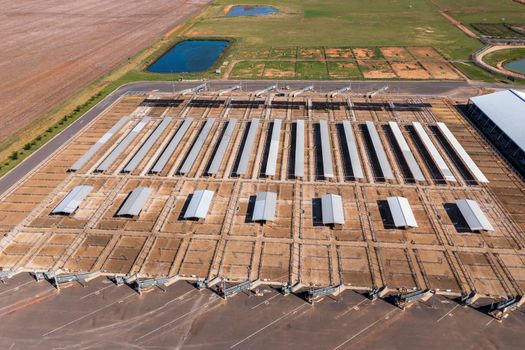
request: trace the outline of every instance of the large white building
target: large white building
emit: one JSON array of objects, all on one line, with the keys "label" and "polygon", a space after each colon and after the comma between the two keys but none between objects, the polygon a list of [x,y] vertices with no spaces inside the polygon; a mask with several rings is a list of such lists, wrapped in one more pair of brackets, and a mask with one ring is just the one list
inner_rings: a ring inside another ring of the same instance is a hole
[{"label": "large white building", "polygon": [[506,90],[481,96],[474,97],[470,99],[467,109],[467,113],[471,119],[485,135],[516,168],[525,177],[525,93],[514,90]]}]

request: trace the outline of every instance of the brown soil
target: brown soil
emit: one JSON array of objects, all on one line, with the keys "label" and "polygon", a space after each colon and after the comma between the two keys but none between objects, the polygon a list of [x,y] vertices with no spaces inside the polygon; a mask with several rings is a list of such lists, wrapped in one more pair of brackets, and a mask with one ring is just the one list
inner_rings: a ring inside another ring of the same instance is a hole
[{"label": "brown soil", "polygon": [[385,58],[390,61],[406,61],[413,60],[413,58],[410,54],[405,48],[399,47],[384,47],[380,49]]},{"label": "brown soil", "polygon": [[364,77],[364,78],[371,79],[394,78],[397,76],[392,70],[390,66],[387,61],[382,61],[358,60],[358,64]]},{"label": "brown soil", "polygon": [[179,23],[201,8],[208,0],[187,1],[181,0],[154,0],[146,4],[140,1],[108,0],[38,1],[33,0],[24,2],[5,2],[2,7],[3,19],[0,26],[3,35],[0,44],[0,99],[5,102],[0,105],[0,141],[5,140],[8,136],[27,125],[69,97],[169,31]]},{"label": "brown soil", "polygon": [[362,48],[355,48],[353,49],[352,49],[354,56],[358,59],[367,59],[374,58],[375,56],[375,54],[373,50],[372,49]]},{"label": "brown soil", "polygon": [[350,48],[327,48],[326,47],[325,52],[327,58],[352,58],[354,57]]},{"label": "brown soil", "polygon": [[430,77],[428,73],[421,66],[421,65],[416,62],[392,62],[391,65],[396,74],[401,78],[406,79],[429,79]]}]

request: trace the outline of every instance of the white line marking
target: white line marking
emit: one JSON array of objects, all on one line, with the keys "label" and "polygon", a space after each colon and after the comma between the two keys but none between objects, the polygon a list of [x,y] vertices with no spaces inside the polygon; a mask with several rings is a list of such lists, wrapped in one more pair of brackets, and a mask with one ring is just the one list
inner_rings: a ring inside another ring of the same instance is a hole
[{"label": "white line marking", "polygon": [[26,282],[20,285],[4,291],[0,292],[0,295],[7,293],[11,291],[16,291],[20,289],[22,287],[28,284],[35,282],[36,281],[30,281]]},{"label": "white line marking", "polygon": [[439,318],[436,322],[437,323],[439,322],[444,318],[458,307],[461,305],[459,304],[458,304],[451,309],[445,314]]},{"label": "white line marking", "polygon": [[158,327],[135,339],[135,343],[136,342],[143,338],[148,336],[153,333],[174,323],[179,320],[190,314],[198,311],[202,309],[207,307],[208,305],[217,300],[221,298],[217,297],[216,297],[215,298],[199,307],[199,308],[192,310],[180,316],[173,320]]},{"label": "white line marking", "polygon": [[375,321],[357,333],[353,335],[353,336],[342,343],[333,349],[334,350],[340,349],[341,347],[345,345],[352,340],[375,325],[381,321],[385,320],[389,315],[397,310],[401,310],[399,308],[395,308],[384,315],[380,318]]},{"label": "white line marking", "polygon": [[109,285],[105,287],[98,290],[92,292],[80,298],[79,300],[83,300],[83,299],[88,297],[92,295],[96,295],[100,294],[100,292],[104,290],[114,286],[115,285]]},{"label": "white line marking", "polygon": [[260,306],[261,305],[266,304],[271,300],[277,297],[282,294],[276,293],[278,294],[276,294],[269,298],[256,305],[251,308],[251,310],[252,310]]},{"label": "white line marking", "polygon": [[82,316],[65,324],[50,331],[42,335],[42,337],[45,337],[76,322],[81,320],[94,314],[102,310],[112,306],[118,303],[120,303],[129,298],[138,294],[134,293],[127,296],[108,305],[102,307]]},{"label": "white line marking", "polygon": [[365,299],[363,300],[352,307],[345,311],[341,314],[338,316],[340,317],[345,315],[351,311],[354,310],[356,310],[357,307],[363,303],[369,300],[370,299]]},{"label": "white line marking", "polygon": [[492,318],[489,322],[487,322],[485,326],[489,326],[495,319],[496,318]]},{"label": "white line marking", "polygon": [[237,346],[256,335],[264,330],[269,327],[278,322],[287,316],[295,312],[300,308],[308,304],[305,303],[300,305],[289,312],[278,318],[265,326],[254,332],[238,342],[229,347],[231,349]]}]

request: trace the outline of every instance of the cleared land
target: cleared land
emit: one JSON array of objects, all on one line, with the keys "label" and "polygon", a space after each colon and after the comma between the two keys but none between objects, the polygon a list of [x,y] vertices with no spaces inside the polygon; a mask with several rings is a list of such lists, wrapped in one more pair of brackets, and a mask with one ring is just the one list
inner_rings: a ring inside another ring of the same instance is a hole
[{"label": "cleared land", "polygon": [[43,1],[33,0],[24,2],[1,1],[2,19],[0,26],[2,37],[0,44],[0,121],[2,127],[0,131],[0,141],[4,140],[12,134],[43,115],[54,107],[147,46],[201,8],[208,0],[185,1],[157,0],[146,3],[139,1],[107,0]]},{"label": "cleared land", "polygon": [[[1,241],[0,265],[4,269],[37,271],[60,270],[65,273],[99,271],[108,275],[139,274],[143,277],[179,276],[187,280],[221,277],[233,282],[262,279],[269,283],[311,286],[343,285],[360,290],[386,285],[393,289],[434,288],[457,295],[474,291],[492,298],[504,298],[523,293],[525,205],[523,183],[489,145],[469,126],[448,101],[440,99],[421,100],[416,97],[369,101],[357,96],[342,95],[332,100],[314,92],[295,98],[274,96],[270,107],[267,96],[257,98],[243,93],[227,95],[206,94],[193,97],[172,96],[180,100],[169,107],[143,102],[146,96],[126,96],[10,192],[0,200],[0,231],[7,236]],[[495,229],[492,233],[465,233],[447,205],[461,198],[477,199]],[[477,184],[438,135],[434,124],[440,120],[446,123],[491,182],[487,185]],[[409,199],[419,226],[409,230],[394,230],[388,223],[382,202],[391,195],[402,195]],[[425,183],[414,184],[384,124],[392,119],[398,122],[425,177]],[[458,181],[447,184],[436,171],[410,126],[414,120],[422,123]],[[319,224],[316,199],[329,192],[343,196],[346,223],[335,230]],[[338,130],[342,120],[351,120],[365,174],[364,182],[353,181]],[[364,121],[374,121],[396,178],[387,184],[381,177],[363,129]],[[263,191],[277,192],[277,220],[262,225],[250,219],[253,194]],[[185,118],[190,115],[195,121],[164,169],[155,175],[147,173],[149,168]],[[168,116],[175,117],[174,124],[161,135],[135,170],[128,174],[121,174],[122,169],[162,118]],[[200,188],[216,192],[205,221],[190,221],[182,219],[189,195]],[[262,118],[245,177],[232,175],[246,129],[252,118]],[[291,137],[294,120],[305,119],[305,178],[298,180],[291,176],[294,145]],[[131,115],[132,120],[116,133],[77,173],[67,173],[67,168],[124,115]],[[321,178],[317,122],[328,119],[335,178]],[[152,194],[137,218],[115,217],[115,213],[131,190],[139,186],[151,187]],[[152,118],[129,146],[103,173],[93,173],[94,169],[145,114]],[[72,216],[48,215],[73,187],[80,184],[93,186],[93,190]],[[274,118],[283,118],[274,178],[262,176],[271,122]],[[238,120],[218,173],[207,177],[206,172],[226,119]],[[217,118],[193,167],[183,176],[177,173],[207,118]],[[250,102],[230,104],[232,100]],[[152,94],[151,98],[169,96]]]}]

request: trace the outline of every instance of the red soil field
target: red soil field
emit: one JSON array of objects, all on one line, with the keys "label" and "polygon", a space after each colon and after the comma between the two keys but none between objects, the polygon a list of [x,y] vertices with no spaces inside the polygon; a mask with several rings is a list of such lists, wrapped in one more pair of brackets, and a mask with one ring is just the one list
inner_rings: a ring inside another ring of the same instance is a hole
[{"label": "red soil field", "polygon": [[184,20],[202,8],[210,0],[153,0],[149,1],[125,0],[40,0],[14,1],[0,0],[0,32],[2,36],[0,43],[0,135],[0,142],[4,141],[8,136],[22,128],[115,67],[168,32]]}]

